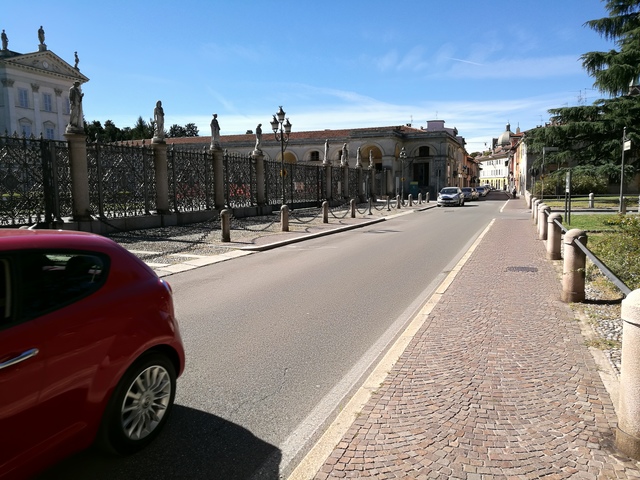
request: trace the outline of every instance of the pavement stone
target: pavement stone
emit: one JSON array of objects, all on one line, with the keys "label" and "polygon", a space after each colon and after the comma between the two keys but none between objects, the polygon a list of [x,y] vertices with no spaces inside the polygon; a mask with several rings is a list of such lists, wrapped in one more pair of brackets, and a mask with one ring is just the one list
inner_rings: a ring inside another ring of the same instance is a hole
[{"label": "pavement stone", "polygon": [[[524,200],[515,200],[507,203],[507,215],[498,217],[454,279],[388,375],[313,478],[319,480],[346,478],[407,479],[437,479],[640,478],[640,464],[617,453],[614,447],[615,409],[570,306],[560,301],[561,285],[557,269],[545,256],[544,244],[539,240]],[[478,280],[478,272],[487,272],[486,281]]]}]

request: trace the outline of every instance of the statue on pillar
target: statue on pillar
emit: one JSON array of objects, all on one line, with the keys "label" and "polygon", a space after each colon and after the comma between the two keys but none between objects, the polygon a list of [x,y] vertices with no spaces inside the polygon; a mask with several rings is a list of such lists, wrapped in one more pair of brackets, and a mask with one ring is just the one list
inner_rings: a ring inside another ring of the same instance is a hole
[{"label": "statue on pillar", "polygon": [[160,140],[164,139],[164,113],[161,101],[157,101],[156,106],[154,110],[154,125],[155,123],[154,132],[154,139],[158,139]]},{"label": "statue on pillar", "polygon": [[361,158],[361,147],[358,147],[357,150],[356,163],[356,167],[362,167]]},{"label": "statue on pillar", "polygon": [[78,51],[74,52],[74,56],[75,62],[74,68],[79,71],[79,67],[78,66],[79,62],[79,58],[77,52]]},{"label": "statue on pillar", "polygon": [[69,125],[67,126],[67,130],[73,131],[75,130],[84,132],[82,102],[84,94],[81,91],[79,81],[75,81],[69,91],[70,115]]},{"label": "statue on pillar", "polygon": [[7,34],[6,34],[4,29],[3,28],[1,35],[2,46],[2,50],[7,50],[8,48],[8,39]]},{"label": "statue on pillar", "polygon": [[370,150],[369,153],[369,169],[373,169],[374,168],[373,155],[372,150]]},{"label": "statue on pillar", "polygon": [[259,152],[261,151],[262,133],[261,124],[258,124],[256,128],[256,140],[255,147],[254,151]]},{"label": "statue on pillar", "polygon": [[342,148],[341,165],[342,166],[348,166],[348,150],[347,143],[344,143]]},{"label": "statue on pillar", "polygon": [[330,164],[329,155],[329,143],[328,138],[325,142],[324,149],[324,153],[323,164],[326,165]]},{"label": "statue on pillar", "polygon": [[213,114],[213,117],[210,125],[211,129],[211,148],[220,148],[220,127],[217,118],[217,114]]},{"label": "statue on pillar", "polygon": [[40,27],[38,31],[38,37],[40,44],[40,45],[44,45],[45,39],[45,33],[42,25]]}]

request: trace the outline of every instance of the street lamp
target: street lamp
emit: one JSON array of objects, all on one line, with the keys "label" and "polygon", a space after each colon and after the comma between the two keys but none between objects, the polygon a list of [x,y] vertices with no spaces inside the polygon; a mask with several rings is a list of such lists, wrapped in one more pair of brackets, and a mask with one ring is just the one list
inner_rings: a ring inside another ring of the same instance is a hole
[{"label": "street lamp", "polygon": [[404,202],[404,162],[406,161],[407,157],[406,151],[404,145],[401,150],[399,155],[401,162],[401,169],[402,167],[401,174],[401,200],[403,204]]},{"label": "street lamp", "polygon": [[282,179],[282,206],[286,205],[285,194],[285,180],[286,172],[284,166],[284,153],[289,140],[292,126],[288,118],[284,119],[286,115],[281,105],[278,112],[273,117],[273,119],[270,123],[275,136],[276,141],[280,141],[281,145],[281,170],[280,174]]},{"label": "street lamp", "polygon": [[543,146],[543,155],[541,171],[540,175],[542,184],[541,195],[540,200],[542,201],[543,200],[544,192],[544,171],[545,159],[545,155],[548,151],[550,153],[559,151],[559,147],[549,147]]}]

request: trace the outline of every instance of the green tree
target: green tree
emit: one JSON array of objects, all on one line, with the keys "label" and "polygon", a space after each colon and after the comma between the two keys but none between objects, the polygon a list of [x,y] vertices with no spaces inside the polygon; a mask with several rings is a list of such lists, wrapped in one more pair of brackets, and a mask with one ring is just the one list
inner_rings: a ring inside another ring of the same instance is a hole
[{"label": "green tree", "polygon": [[199,136],[199,132],[197,126],[193,123],[189,123],[185,125],[185,136],[188,137],[195,137]]},{"label": "green tree", "polygon": [[[618,49],[607,52],[589,52],[581,56],[583,66],[594,79],[594,86],[610,97],[598,100],[591,105],[550,109],[551,125],[528,131],[528,142],[532,151],[541,153],[543,146],[559,146],[560,152],[545,160],[551,160],[562,167],[588,166],[584,173],[597,177],[606,176],[614,180],[619,180],[623,130],[627,128],[627,136],[635,146],[640,138],[637,126],[640,116],[640,98],[630,94],[630,84],[634,83],[640,72],[640,0],[608,0],[606,4],[609,17],[584,23],[608,39],[614,41]],[[624,173],[631,175],[635,170],[633,159],[638,156],[632,151]],[[539,154],[536,169],[541,167],[542,156]]]}]

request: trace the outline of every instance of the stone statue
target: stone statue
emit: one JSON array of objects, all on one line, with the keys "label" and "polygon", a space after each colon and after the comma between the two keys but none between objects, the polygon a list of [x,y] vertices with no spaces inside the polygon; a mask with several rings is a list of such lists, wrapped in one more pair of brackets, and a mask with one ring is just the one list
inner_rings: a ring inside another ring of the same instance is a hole
[{"label": "stone statue", "polygon": [[79,65],[79,58],[77,52],[78,51],[74,52],[75,63],[74,68],[77,70],[79,70],[78,63]]},{"label": "stone statue", "polygon": [[45,39],[45,34],[44,30],[42,26],[41,25],[38,31],[38,36],[40,43],[40,45],[44,45]]},{"label": "stone statue", "polygon": [[369,168],[372,169],[374,168],[373,157],[372,150],[370,150],[369,153]]},{"label": "stone statue", "polygon": [[69,91],[70,111],[70,115],[69,126],[73,128],[83,129],[84,125],[83,123],[82,100],[84,95],[81,91],[79,81],[75,81],[73,85]]},{"label": "stone statue", "polygon": [[341,165],[344,166],[348,166],[348,152],[347,143],[344,143],[342,149]]},{"label": "stone statue", "polygon": [[164,113],[161,101],[157,101],[156,106],[154,110],[154,121],[155,125],[154,132],[154,138],[164,139]]},{"label": "stone statue", "polygon": [[262,133],[261,124],[257,124],[259,125],[256,128],[256,138],[255,151],[261,151]]},{"label": "stone statue", "polygon": [[220,127],[217,118],[217,114],[213,114],[213,117],[210,125],[211,127],[211,146],[220,148]]},{"label": "stone statue", "polygon": [[2,46],[2,50],[7,50],[8,48],[8,38],[6,34],[4,29],[3,28],[1,35]]},{"label": "stone statue", "polygon": [[329,143],[328,138],[325,142],[324,151],[324,155],[323,164],[327,165],[328,163],[329,165]]},{"label": "stone statue", "polygon": [[361,159],[361,147],[358,147],[357,150],[356,163],[356,167],[360,167],[362,166]]}]

